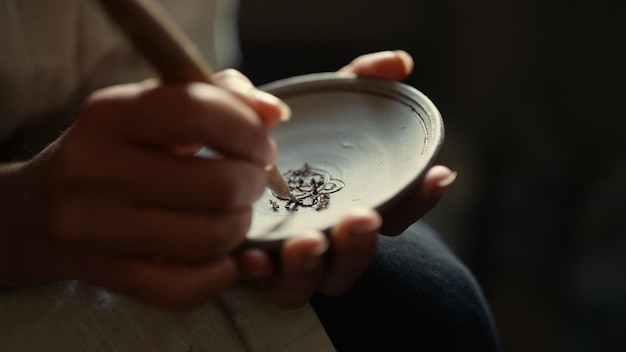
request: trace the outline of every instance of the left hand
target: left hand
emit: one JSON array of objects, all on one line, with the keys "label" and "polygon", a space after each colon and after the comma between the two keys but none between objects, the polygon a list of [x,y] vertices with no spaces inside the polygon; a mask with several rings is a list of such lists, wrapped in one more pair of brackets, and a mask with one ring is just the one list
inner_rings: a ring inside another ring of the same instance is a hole
[{"label": "left hand", "polygon": [[[415,190],[390,209],[383,214],[384,222],[379,232],[386,235],[398,235],[411,225],[429,212],[438,202],[446,191],[454,182],[457,173],[442,165],[435,165],[426,172],[422,181]],[[340,74],[345,74],[399,81],[404,79],[413,71],[413,61],[410,55],[403,51],[386,51],[360,56],[339,71]]]},{"label": "left hand", "polygon": [[[237,260],[241,271],[245,276],[258,278],[261,286],[271,300],[278,306],[285,309],[296,308],[306,304],[315,291],[328,295],[338,295],[347,291],[365,271],[374,258],[378,233],[398,234],[427,213],[437,202],[454,179],[455,174],[445,166],[435,166],[427,172],[422,182],[411,196],[389,212],[384,214],[386,225],[382,227],[382,217],[373,209],[354,209],[343,217],[339,224],[333,228],[329,239],[316,230],[287,240],[281,249],[280,256],[281,269],[275,271],[270,259],[263,251],[254,249],[245,250],[239,254]],[[342,75],[354,75],[400,81],[406,78],[413,70],[413,60],[405,51],[386,51],[360,56],[337,72]],[[244,99],[255,90],[250,82],[242,75],[238,77],[231,72],[223,77],[218,76],[213,81]],[[327,257],[326,252],[331,246],[333,251]]]}]

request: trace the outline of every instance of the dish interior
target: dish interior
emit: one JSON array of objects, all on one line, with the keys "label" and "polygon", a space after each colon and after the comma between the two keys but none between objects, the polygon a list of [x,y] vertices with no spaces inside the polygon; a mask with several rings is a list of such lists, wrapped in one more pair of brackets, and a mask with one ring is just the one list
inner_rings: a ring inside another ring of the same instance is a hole
[{"label": "dish interior", "polygon": [[[279,199],[268,189],[254,205],[252,226],[247,238],[254,240],[271,240],[282,239],[309,229],[325,230],[336,224],[344,213],[353,207],[366,207],[377,208],[391,201],[416,180],[430,162],[439,144],[432,141],[433,127],[432,118],[422,104],[401,89],[393,89],[396,85],[368,89],[366,85],[353,82],[346,84],[340,80],[338,84],[311,84],[289,89],[289,85],[279,87],[275,93],[292,108],[292,119],[272,130],[271,134],[278,146],[277,165],[284,174],[307,170],[316,175],[316,186],[326,194],[326,206],[297,206],[295,210],[287,200]],[[314,195],[310,195],[304,202],[310,204],[314,202]],[[306,183],[312,178],[301,177]],[[323,182],[329,186],[321,187],[319,182]]]}]

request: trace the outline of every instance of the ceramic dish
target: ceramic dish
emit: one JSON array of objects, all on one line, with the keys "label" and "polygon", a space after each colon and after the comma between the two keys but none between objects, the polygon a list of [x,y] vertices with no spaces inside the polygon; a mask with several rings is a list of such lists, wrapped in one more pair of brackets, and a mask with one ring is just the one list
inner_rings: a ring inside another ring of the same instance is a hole
[{"label": "ceramic dish", "polygon": [[294,204],[276,197],[269,189],[254,205],[252,225],[248,235],[248,245],[258,247],[272,247],[289,237],[311,228],[326,231],[336,224],[346,211],[359,205],[381,210],[391,205],[420,180],[424,172],[435,160],[443,142],[444,134],[443,121],[435,105],[419,91],[405,84],[379,80],[347,77],[324,73],[294,77],[269,84],[262,88],[284,100],[292,108],[292,119],[272,130],[271,134],[278,144],[277,164],[282,172],[292,179],[293,193],[304,203],[294,209]]}]

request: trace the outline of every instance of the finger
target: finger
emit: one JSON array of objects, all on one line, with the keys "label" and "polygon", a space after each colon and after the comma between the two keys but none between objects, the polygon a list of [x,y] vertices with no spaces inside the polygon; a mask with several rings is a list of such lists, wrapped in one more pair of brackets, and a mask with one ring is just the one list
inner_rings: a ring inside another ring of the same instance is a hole
[{"label": "finger", "polygon": [[212,82],[232,93],[254,110],[258,114],[266,128],[271,128],[282,122],[289,120],[291,115],[291,110],[283,101],[268,93],[260,90],[255,87],[250,80],[238,71],[233,69],[229,69],[216,73],[212,78]]},{"label": "finger", "polygon": [[457,172],[451,170],[447,167],[442,165],[436,165],[427,171],[423,181],[422,192],[427,200],[427,202],[434,203],[438,202],[444,194],[452,185],[456,180],[457,176]]},{"label": "finger", "polygon": [[258,249],[246,249],[236,253],[235,257],[240,274],[240,279],[265,278],[269,277],[274,272],[274,266],[270,257],[265,251]]},{"label": "finger", "polygon": [[178,144],[200,143],[225,155],[249,159],[264,165],[271,164],[274,158],[273,150],[264,125],[253,110],[233,95],[218,87],[200,83],[160,86],[143,89],[128,88],[124,86],[107,89],[96,94],[91,98],[84,112],[90,119],[78,119],[81,125],[87,124],[84,120],[97,120],[100,124],[94,125],[102,135],[101,125],[108,125],[110,130],[123,136],[126,140],[144,145],[153,145],[158,146]]},{"label": "finger", "polygon": [[193,143],[179,144],[174,144],[169,146],[169,151],[177,155],[184,156],[191,156],[196,154],[197,153],[202,149],[203,145],[196,142],[191,142]]},{"label": "finger", "polygon": [[425,175],[417,190],[403,199],[393,207],[393,211],[384,213],[385,220],[380,233],[387,235],[397,235],[401,233],[410,225],[428,213],[431,209],[435,207],[444,194],[452,185],[456,179],[457,173],[442,165],[436,165],[429,169]]},{"label": "finger", "polygon": [[266,187],[267,173],[259,165],[237,159],[219,158],[210,159],[178,156],[154,150],[119,144],[109,143],[106,147],[96,150],[73,150],[84,155],[75,158],[97,160],[98,162],[77,163],[67,162],[67,166],[61,170],[60,183],[71,194],[89,193],[96,189],[108,192],[112,197],[116,196],[142,205],[159,206],[170,209],[206,212],[219,211],[247,207],[259,197]]},{"label": "finger", "polygon": [[217,297],[235,282],[237,275],[236,266],[233,260],[226,257],[207,264],[194,266],[186,265],[178,265],[160,261],[151,261],[131,260],[92,255],[81,257],[76,270],[76,277],[81,281],[98,286],[156,307],[169,309],[182,310],[191,308]]},{"label": "finger", "polygon": [[380,215],[371,209],[355,209],[345,216],[333,231],[332,240],[332,251],[325,277],[319,287],[319,291],[325,295],[334,296],[346,292],[363,273],[371,263],[375,255],[378,232],[382,222]]},{"label": "finger", "polygon": [[278,274],[270,279],[260,281],[261,286],[272,301],[278,306],[284,309],[293,309],[301,306],[305,304],[316,290],[318,285],[322,278],[323,272],[324,253],[328,250],[328,242],[324,235],[318,231],[314,231],[294,238],[288,239],[284,244],[281,253],[281,268]]},{"label": "finger", "polygon": [[339,73],[354,74],[363,77],[369,77],[400,81],[406,78],[412,72],[414,64],[412,57],[405,51],[398,50],[394,51],[386,51],[363,55],[356,58],[349,64],[338,71]]},{"label": "finger", "polygon": [[213,215],[192,214],[158,209],[121,206],[117,203],[105,202],[96,203],[86,208],[80,200],[67,205],[62,212],[55,214],[53,229],[59,239],[73,244],[78,248],[88,248],[93,251],[129,256],[170,258],[187,262],[206,262],[229,254],[244,241],[251,219],[251,209]]}]

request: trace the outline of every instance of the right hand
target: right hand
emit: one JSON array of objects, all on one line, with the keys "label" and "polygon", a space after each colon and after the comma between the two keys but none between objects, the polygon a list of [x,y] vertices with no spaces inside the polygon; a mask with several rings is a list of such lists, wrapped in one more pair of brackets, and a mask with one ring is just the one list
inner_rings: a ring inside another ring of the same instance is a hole
[{"label": "right hand", "polygon": [[[81,114],[69,130],[32,160],[17,166],[11,171],[10,190],[2,190],[11,202],[0,221],[0,285],[19,286],[65,279],[77,279],[160,307],[181,308],[193,306],[218,295],[239,277],[237,266],[231,255],[244,239],[250,223],[251,205],[263,192],[267,181],[264,167],[274,161],[275,146],[267,134],[267,128],[280,120],[280,109],[260,102],[260,108],[254,108],[224,89],[204,84],[159,85],[154,81],[113,87],[97,92],[89,98]],[[213,159],[196,158],[183,151],[193,151],[204,144],[222,155]]]}]

